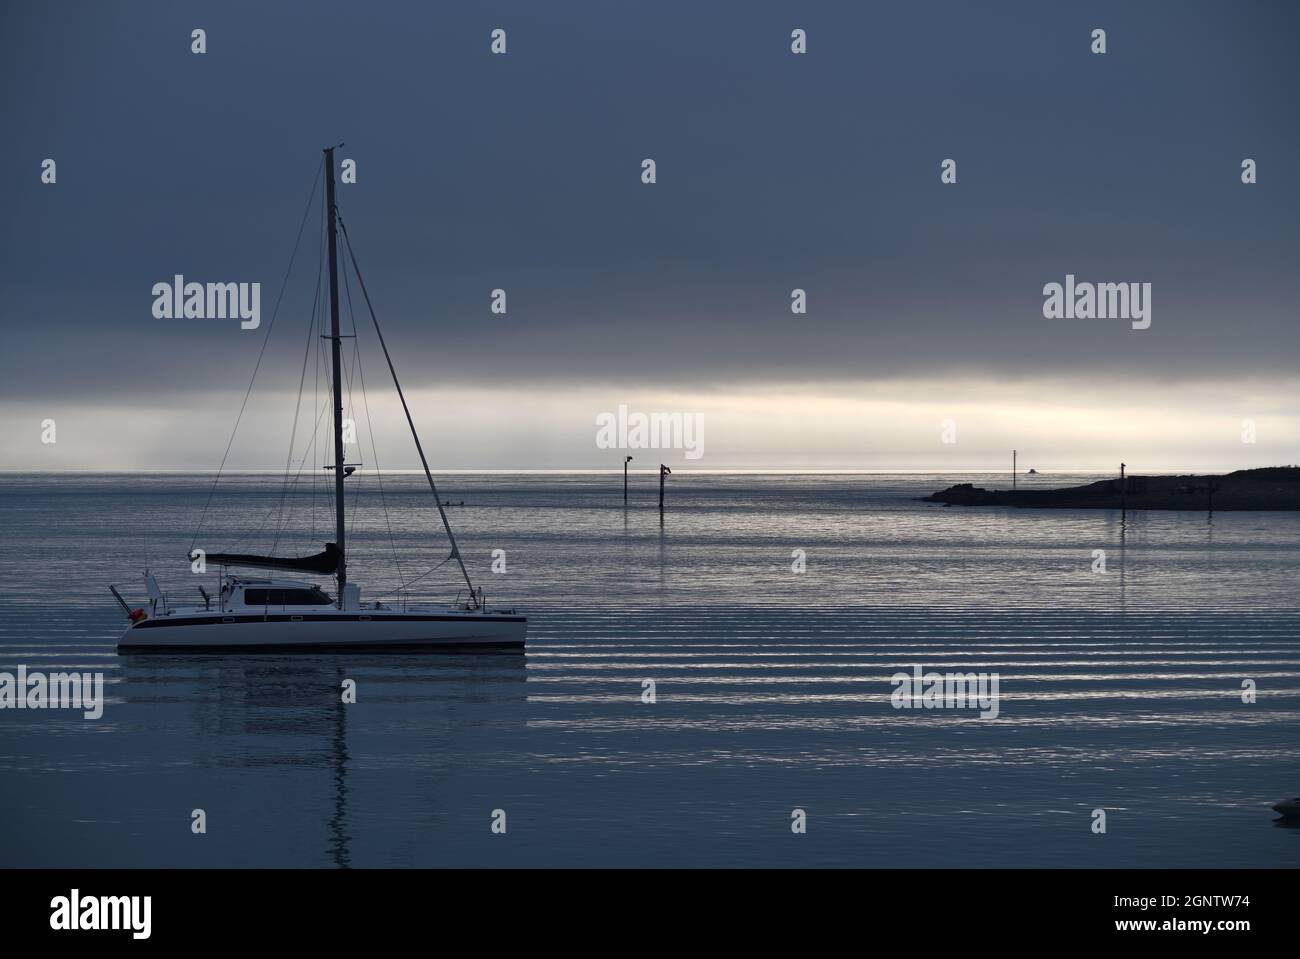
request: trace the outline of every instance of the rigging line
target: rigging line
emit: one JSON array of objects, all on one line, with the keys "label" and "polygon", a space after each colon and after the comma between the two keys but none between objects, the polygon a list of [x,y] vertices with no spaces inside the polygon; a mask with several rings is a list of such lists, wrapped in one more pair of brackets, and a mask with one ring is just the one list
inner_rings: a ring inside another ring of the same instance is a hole
[{"label": "rigging line", "polygon": [[[299,467],[294,479],[295,488],[307,464],[309,452],[316,451],[317,433],[324,418],[325,409],[320,409],[316,414],[311,439],[305,448],[303,457],[299,460]],[[311,475],[315,478],[316,474],[314,456],[312,460],[313,469]],[[314,523],[308,539],[314,541]],[[313,478],[313,486],[315,485]]]},{"label": "rigging line", "polygon": [[261,522],[256,530],[251,533],[247,533],[235,541],[235,545],[230,548],[232,552],[237,551],[246,543],[253,543],[257,542],[271,517],[276,511],[274,505],[266,510]]},{"label": "rigging line", "polygon": [[[315,537],[317,480],[314,457],[319,421],[319,369],[320,339],[315,338],[316,361],[313,365],[313,401],[314,423],[311,443],[304,453],[304,462],[310,450],[312,457],[310,516],[310,528],[308,536],[308,543]],[[321,292],[321,283],[323,256],[325,237],[322,219],[322,226],[318,256],[318,276],[311,316],[311,328],[313,332],[316,328]],[[322,206],[322,218],[325,213]]]},{"label": "rigging line", "polygon": [[[315,427],[319,425],[321,417],[319,415],[313,427],[312,438],[305,447],[297,469],[292,478],[287,484],[287,489],[296,493],[309,456],[315,445]],[[293,509],[291,504],[289,511],[289,515],[279,527],[276,532],[271,551],[273,553],[284,529],[292,515]],[[306,542],[310,543],[314,540],[309,536]],[[281,511],[283,511],[283,493],[282,495]],[[287,464],[290,468],[292,464]]]},{"label": "rigging line", "polygon": [[[320,433],[322,417],[318,415],[315,435],[314,433],[315,447],[313,461],[313,510],[312,531],[314,536],[317,523],[316,510],[322,507],[318,504],[318,497],[321,504],[328,505],[326,496],[321,485],[324,481],[323,471],[325,451],[325,442]],[[318,409],[322,414],[329,406],[322,401],[322,377],[325,360],[322,339],[317,339],[317,362],[315,374],[316,388],[316,401]],[[320,330],[324,328],[324,317],[322,312],[320,319]]]},{"label": "rigging line", "polygon": [[[368,395],[364,379],[364,360],[357,363],[357,371],[363,396],[363,407],[367,422],[367,432],[370,437],[378,491],[395,568],[403,590],[406,586],[406,580],[392,530],[391,519],[386,502],[386,496],[383,485],[381,464],[378,456],[373,425],[368,403]],[[360,359],[361,341],[356,324],[349,282],[345,271],[345,285],[349,306],[349,315],[353,323],[354,349]]]},{"label": "rigging line", "polygon": [[[227,547],[225,551],[230,552],[238,552],[243,550],[244,544],[255,541],[265,526],[270,514],[274,509],[273,507],[267,510],[256,530],[250,532],[247,524],[243,525],[243,534],[235,537],[231,545]],[[252,509],[246,509],[246,512],[252,512]]]},{"label": "rigging line", "polygon": [[[357,359],[357,355],[355,347],[355,336],[353,336],[353,354],[349,361],[341,366],[347,397],[345,412],[351,414],[351,418],[355,432],[355,404],[353,396],[353,388]],[[355,493],[352,500],[357,504],[350,512],[348,518],[349,524],[349,540],[356,529],[357,517],[361,510],[362,499],[360,485],[360,474],[354,472],[353,477],[358,479],[354,486]],[[346,262],[341,272],[346,285]],[[353,316],[352,323],[355,334],[355,320]]]},{"label": "rigging line", "polygon": [[[236,539],[228,551],[237,553],[244,544],[258,542],[263,531],[267,526],[272,515],[278,511],[275,505],[267,508],[260,523],[256,529],[251,532],[246,531],[244,535]],[[326,410],[322,409],[316,418],[318,427]],[[300,464],[299,473],[303,467]],[[324,540],[313,540],[319,542]]]},{"label": "rigging line", "polygon": [[306,221],[324,164],[323,160],[317,163],[316,173],[294,246],[267,330],[262,342],[254,369],[216,476],[210,489],[191,543],[190,553],[194,549],[214,493],[221,476],[244,412],[273,330],[297,253]]},{"label": "rigging line", "polygon": [[449,555],[446,559],[427,570],[423,573],[409,581],[400,589],[391,591],[373,598],[377,601],[406,592],[411,585],[418,582],[433,573],[452,560],[454,556]]},{"label": "rigging line", "polygon": [[[296,442],[297,427],[300,417],[307,364],[311,356],[317,306],[319,301],[320,279],[320,261],[318,256],[318,273],[317,290],[313,302],[304,350],[304,356],[300,376],[300,380],[291,429],[291,434],[279,504],[280,513],[270,551],[273,555],[282,534],[292,515],[292,505],[289,509],[289,515],[285,517],[285,504],[290,486],[290,474]],[[302,464],[293,479],[293,486],[296,492],[297,481],[301,474]],[[304,462],[307,454],[304,450]]]},{"label": "rigging line", "polygon": [[[246,531],[243,536],[238,537],[228,551],[233,552],[239,552],[247,544],[252,544],[260,541],[260,537],[267,526],[271,518],[277,511],[276,505],[266,508],[258,527],[250,532]],[[322,409],[316,418],[318,427],[326,410]],[[308,543],[315,542],[324,542],[323,540],[309,539]],[[299,470],[299,475],[303,467],[301,464]]]},{"label": "rigging line", "polygon": [[[347,362],[341,362],[341,371],[343,378],[344,388],[347,394],[347,402],[343,409],[344,413],[353,413],[355,408],[352,392],[354,370],[356,362],[355,347],[353,358]],[[358,479],[358,483],[354,485],[355,492],[352,499],[356,505],[349,511],[348,520],[349,525],[348,530],[349,538],[356,528],[357,515],[360,511],[361,497],[361,490],[356,488],[360,483]],[[355,415],[352,418],[355,430]],[[354,472],[353,476],[361,475]],[[346,450],[343,458],[346,459]]]},{"label": "rigging line", "polygon": [[325,411],[317,406],[310,440],[304,449],[303,456],[299,462],[299,467],[293,481],[293,487],[295,491],[301,479],[302,473],[310,460],[312,466],[311,475],[311,492],[312,498],[309,514],[311,525],[304,539],[305,545],[324,540],[317,540],[315,532],[315,502],[317,478],[315,463],[315,454],[317,447],[317,435]]},{"label": "rigging line", "polygon": [[[255,530],[240,537],[229,551],[236,552],[240,546],[246,543],[254,543],[260,541],[260,537],[267,526],[271,517],[277,513],[277,506],[272,506],[267,508],[261,522]],[[322,410],[317,420],[317,426],[323,417],[325,410]],[[299,475],[303,467],[301,464],[299,470]]]},{"label": "rigging line", "polygon": [[[323,440],[321,444],[322,462],[322,471],[329,471],[335,459],[333,420],[334,413],[333,396],[333,376],[331,359],[328,353],[323,360],[323,387],[325,395],[325,407],[329,412],[329,418],[323,429]],[[331,515],[336,515],[336,489],[327,472],[326,482],[324,483],[326,508]],[[333,524],[326,522],[326,530],[334,529]],[[323,324],[322,329],[326,328]]]},{"label": "rigging line", "polygon": [[312,463],[309,515],[310,524],[308,532],[308,540],[314,537],[317,517],[317,502],[318,482],[317,471],[315,467],[316,444],[319,421],[319,356],[314,366],[313,389],[313,404],[314,422],[311,443],[304,453],[305,458],[310,454]]},{"label": "rigging line", "polygon": [[[348,398],[347,411],[352,414],[352,420],[355,432],[355,412],[356,408],[353,393],[353,387],[358,366],[359,356],[356,345],[355,328],[355,316],[352,320],[353,330],[353,354],[349,365],[343,368]],[[364,472],[354,472],[355,482],[353,487],[356,491],[355,498],[359,507],[362,502],[362,490],[364,486]],[[349,536],[355,530],[360,507],[351,511],[350,518]],[[345,285],[347,275],[345,262],[343,273]],[[358,442],[358,456],[362,453]]]},{"label": "rigging line", "polygon": [[[313,468],[311,474],[311,494],[309,510],[310,527],[306,542],[307,548],[315,539],[317,484],[314,455],[317,448],[316,443],[320,420],[319,409],[319,369],[320,339],[315,338],[316,361],[313,365],[313,425],[311,441],[304,450],[303,459],[294,482],[295,490],[310,455]],[[322,194],[321,215],[318,250],[318,274],[311,313],[309,337],[318,327],[318,323],[323,323],[323,282],[326,241],[325,226],[325,199]],[[309,340],[308,351],[309,356],[313,348]]]},{"label": "rigging line", "polygon": [[[296,443],[296,435],[301,409],[302,397],[308,360],[311,355],[312,335],[315,323],[311,323],[308,328],[300,377],[300,381],[291,429],[291,434],[279,504],[280,514],[277,521],[277,526],[270,552],[273,556],[287,520],[284,515],[284,508],[289,486],[289,475],[292,468],[293,453]],[[302,474],[300,466],[298,475]]]},{"label": "rigging line", "polygon": [[[342,379],[342,392],[346,392],[346,404],[340,399],[340,411],[345,415],[351,413],[353,405],[352,396],[351,369],[348,362],[342,358],[343,343],[340,339],[338,343],[340,354],[340,375]],[[350,541],[356,529],[357,517],[361,506],[360,489],[353,497],[355,506],[347,513],[347,536]],[[338,462],[347,462],[346,441],[342,441],[343,448],[337,455]],[[327,380],[333,396],[333,371],[332,362],[327,369]],[[330,435],[330,447],[333,459],[333,445],[336,438],[331,429]],[[346,487],[347,474],[345,473],[344,495],[347,496]],[[337,488],[331,484],[333,490],[337,496]],[[337,296],[337,288],[332,293]]]},{"label": "rigging line", "polygon": [[[313,308],[313,324],[319,324],[319,328],[324,329],[323,287],[322,280],[324,267],[326,243],[326,202],[322,196],[321,217],[320,244],[318,255],[318,278],[316,286],[316,304]],[[322,340],[318,337],[316,341],[316,361],[314,371],[314,409],[321,410],[320,399],[320,384],[322,360]],[[310,538],[314,539],[317,519],[317,495],[320,478],[317,472],[313,453],[311,516]],[[323,445],[317,443],[321,416],[318,413],[313,430],[313,451],[322,451]]]},{"label": "rigging line", "polygon": [[[243,533],[235,538],[232,543],[225,551],[230,552],[240,552],[244,550],[247,544],[254,544],[258,543],[271,518],[277,511],[276,505],[271,505],[261,513],[262,519],[255,529],[250,530],[247,524],[243,526]],[[245,512],[252,512],[251,508]],[[247,548],[255,548],[250,545]]]},{"label": "rigging line", "polygon": [[336,203],[335,213],[342,234],[365,301],[406,417],[431,490],[451,546],[451,557],[455,558],[470,592],[468,603],[477,604],[475,591],[462,558],[431,472],[402,389],[381,331],[350,241],[344,221],[338,212]]},{"label": "rigging line", "polygon": [[[327,259],[329,220],[329,206],[326,191],[322,190],[321,201],[321,238],[320,257],[318,261],[319,273],[320,308],[317,320],[322,339],[318,340],[317,354],[320,361],[318,377],[323,392],[320,409],[329,411],[330,418],[328,426],[317,428],[323,429],[322,438],[317,443],[317,450],[321,458],[320,466],[324,469],[326,463],[333,463],[332,446],[333,435],[332,424],[333,409],[330,364],[330,350],[323,337],[327,335],[329,319],[328,290],[324,269]],[[322,503],[327,515],[323,537],[329,537],[335,514],[335,484],[322,473]]]},{"label": "rigging line", "polygon": [[356,323],[347,270],[345,261],[344,283],[347,299],[349,316],[352,322],[354,354],[358,359],[356,369],[363,396],[363,406],[367,423],[367,432],[371,440],[372,450],[379,496],[399,581],[405,591],[406,583],[392,530],[390,517],[387,508],[382,479],[382,473],[375,443],[375,435],[368,405],[368,396],[364,380],[364,362],[360,362],[360,338]]}]

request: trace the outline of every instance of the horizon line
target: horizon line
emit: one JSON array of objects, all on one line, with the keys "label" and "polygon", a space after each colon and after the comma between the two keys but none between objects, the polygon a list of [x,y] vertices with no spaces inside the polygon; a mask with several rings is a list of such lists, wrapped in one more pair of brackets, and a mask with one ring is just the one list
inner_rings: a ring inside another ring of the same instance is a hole
[{"label": "horizon line", "polygon": [[[673,474],[716,475],[942,475],[950,474],[1005,476],[1013,471],[1003,468],[926,468],[892,469],[748,467],[697,469],[684,466],[673,466]],[[0,469],[0,476],[68,474],[135,475],[214,475],[282,476],[285,472],[284,467],[252,467],[222,470],[189,467],[121,468],[88,468]],[[459,467],[429,470],[436,475],[464,475],[485,474],[520,475],[622,475],[623,469],[616,467]],[[1233,472],[1252,469],[1283,468],[1293,465],[1280,463],[1269,466],[1215,467],[1155,467],[1135,472],[1130,468],[1129,475],[1160,473],[1164,475],[1192,475],[1198,472]],[[1024,470],[1017,472],[1017,476],[1081,475],[1085,474],[1118,475],[1118,468],[1079,467],[1038,470],[1033,475]],[[396,468],[377,470],[356,470],[359,475],[425,475],[421,468]],[[628,469],[629,475],[658,475],[655,468]]]}]

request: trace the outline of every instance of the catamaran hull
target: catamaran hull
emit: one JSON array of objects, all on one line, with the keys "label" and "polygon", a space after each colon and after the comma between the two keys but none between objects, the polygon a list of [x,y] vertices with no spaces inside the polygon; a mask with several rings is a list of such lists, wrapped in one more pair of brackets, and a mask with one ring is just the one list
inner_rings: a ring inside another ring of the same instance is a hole
[{"label": "catamaran hull", "polygon": [[422,649],[454,651],[524,650],[527,618],[492,614],[338,614],[175,617],[148,619],[130,626],[118,642],[118,653],[191,651],[306,652],[349,650],[382,651],[407,651]]}]

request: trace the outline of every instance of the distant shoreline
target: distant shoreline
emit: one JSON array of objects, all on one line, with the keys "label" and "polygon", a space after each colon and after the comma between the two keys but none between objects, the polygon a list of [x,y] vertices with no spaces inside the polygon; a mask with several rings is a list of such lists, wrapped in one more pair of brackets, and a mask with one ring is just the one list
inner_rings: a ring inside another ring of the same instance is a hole
[{"label": "distant shoreline", "polygon": [[920,499],[949,506],[1012,506],[1022,508],[1166,510],[1200,511],[1283,511],[1300,510],[1300,467],[1281,466],[1242,470],[1220,475],[1196,475],[1126,476],[1124,481],[1114,478],[1079,486],[1057,489],[1030,489],[990,490],[968,483],[958,484]]}]

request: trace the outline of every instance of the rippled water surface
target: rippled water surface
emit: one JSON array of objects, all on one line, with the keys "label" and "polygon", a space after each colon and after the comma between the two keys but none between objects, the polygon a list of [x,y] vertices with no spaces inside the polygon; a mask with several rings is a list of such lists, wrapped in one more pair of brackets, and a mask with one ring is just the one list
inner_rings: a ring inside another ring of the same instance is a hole
[{"label": "rippled water surface", "polygon": [[[333,523],[325,487],[283,493],[278,476],[227,476],[209,499],[210,476],[0,475],[0,670],[103,670],[108,702],[99,721],[58,710],[0,710],[0,865],[387,865],[1290,866],[1300,864],[1300,831],[1276,825],[1268,803],[1300,792],[1300,515],[1283,513],[1131,513],[942,508],[914,498],[960,480],[997,486],[999,477],[673,474],[661,523],[655,476],[633,475],[630,507],[622,507],[621,475],[450,475],[440,479],[468,563],[493,602],[521,607],[531,618],[527,655],[116,656],[114,642],[124,623],[107,583],[142,601],[139,573],[148,563],[172,597],[187,601],[215,579],[189,573],[189,547],[315,551]],[[356,475],[349,557],[365,598],[390,594],[411,579],[435,598],[455,595],[445,543],[421,476],[375,478]],[[917,665],[927,670],[997,673],[1002,697],[996,720],[965,710],[893,709],[889,676]],[[207,835],[190,832],[191,810],[207,812]],[[357,681],[357,704],[339,702],[344,679]],[[793,809],[807,811],[807,835],[790,831]],[[1096,808],[1108,811],[1104,836],[1089,829]],[[507,834],[490,832],[493,810],[505,810]],[[492,550],[504,550],[506,573],[491,573]],[[1095,477],[1033,477],[1052,487]],[[1244,679],[1257,684],[1258,702],[1242,703]],[[645,680],[654,680],[656,703],[642,702]],[[791,571],[801,549],[807,571]]]}]

